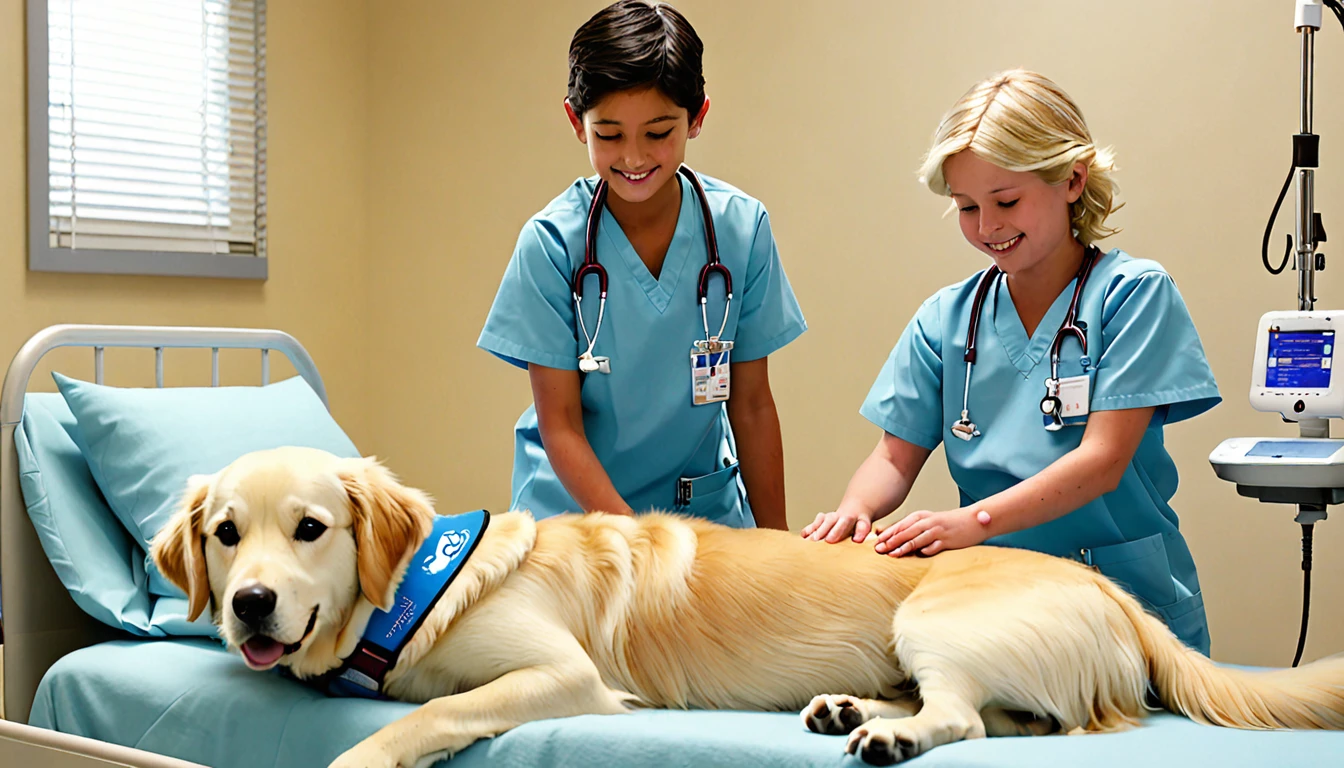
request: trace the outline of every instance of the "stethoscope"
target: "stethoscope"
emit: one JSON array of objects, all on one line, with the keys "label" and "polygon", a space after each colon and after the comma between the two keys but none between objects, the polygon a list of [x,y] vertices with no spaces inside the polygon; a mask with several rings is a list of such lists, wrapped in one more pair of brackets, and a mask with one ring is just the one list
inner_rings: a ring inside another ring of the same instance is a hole
[{"label": "stethoscope", "polygon": [[[1081,345],[1084,370],[1090,363],[1087,357],[1087,341],[1084,327],[1077,323],[1077,310],[1083,288],[1100,253],[1096,246],[1088,246],[1076,277],[1076,284],[1065,318],[1054,336],[1050,349],[1051,375],[1045,382],[1047,391],[1040,403],[1041,413],[1050,418],[1044,427],[1050,431],[1058,431],[1063,425],[1061,413],[1063,408],[1059,395],[1058,361],[1063,341],[1072,335]],[[984,301],[990,287],[1002,273],[995,264],[986,270],[978,283],[971,310],[964,356],[966,371],[961,418],[951,426],[952,433],[959,438],[967,441],[982,434],[970,420],[968,404],[971,373],[976,356],[976,339]]]},{"label": "stethoscope", "polygon": [[[609,357],[592,355],[602,323],[607,295],[607,271],[597,260],[597,233],[608,190],[607,181],[600,180],[594,193],[588,216],[584,262],[576,271],[573,279],[572,290],[578,322],[588,346],[579,357],[579,370],[586,373],[598,372],[610,373]],[[707,196],[697,176],[689,167],[681,165],[678,172],[691,183],[699,201],[704,221],[707,259],[699,274],[697,297],[701,307],[707,342],[717,342],[726,327],[732,298],[732,286],[730,270],[720,262],[712,216]],[[727,301],[721,326],[718,334],[710,337],[706,308],[709,279],[716,272],[723,277]],[[591,275],[598,276],[600,293],[598,318],[592,337],[588,335],[581,310],[584,279]]]}]

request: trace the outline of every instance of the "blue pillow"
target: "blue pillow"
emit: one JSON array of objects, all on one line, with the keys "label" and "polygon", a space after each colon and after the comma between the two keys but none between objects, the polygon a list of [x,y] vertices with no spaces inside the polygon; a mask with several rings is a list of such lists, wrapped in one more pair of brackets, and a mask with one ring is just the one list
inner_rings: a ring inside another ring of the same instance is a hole
[{"label": "blue pillow", "polygon": [[245,453],[284,446],[300,446],[322,449],[339,456],[355,458],[360,455],[307,382],[298,376],[262,387],[117,388],[81,381],[53,372],[58,387],[78,424],[75,439],[93,476],[111,508],[139,546],[151,597],[185,598],[183,592],[163,578],[148,556],[149,541],[177,509],[190,475],[215,473]]},{"label": "blue pillow", "polygon": [[141,549],[109,508],[74,439],[79,426],[59,393],[35,393],[26,395],[22,419],[14,431],[22,497],[42,547],[58,577],[80,609],[102,622],[139,636],[192,635],[216,635],[208,615],[203,615],[194,623],[187,623],[187,599],[163,597],[151,604]]}]

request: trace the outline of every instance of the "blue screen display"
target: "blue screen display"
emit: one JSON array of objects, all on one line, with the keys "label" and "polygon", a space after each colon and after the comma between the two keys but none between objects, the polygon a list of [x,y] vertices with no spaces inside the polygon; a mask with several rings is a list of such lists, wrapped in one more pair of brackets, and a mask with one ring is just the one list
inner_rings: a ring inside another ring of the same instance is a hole
[{"label": "blue screen display", "polygon": [[1269,338],[1265,386],[1272,388],[1329,388],[1332,367],[1334,340],[1334,331],[1270,331]]},{"label": "blue screen display", "polygon": [[1254,457],[1287,458],[1308,458],[1323,459],[1328,458],[1341,449],[1340,442],[1326,439],[1315,439],[1313,440],[1295,440],[1259,441],[1247,452],[1245,456]]}]

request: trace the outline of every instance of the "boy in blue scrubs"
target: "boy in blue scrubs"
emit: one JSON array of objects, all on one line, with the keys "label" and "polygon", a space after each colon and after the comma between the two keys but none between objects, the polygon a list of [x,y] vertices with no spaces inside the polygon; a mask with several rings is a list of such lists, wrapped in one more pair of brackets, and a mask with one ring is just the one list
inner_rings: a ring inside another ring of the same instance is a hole
[{"label": "boy in blue scrubs", "polygon": [[[576,510],[629,514],[655,509],[679,512],[734,526],[786,528],[781,431],[768,380],[767,357],[807,329],[781,263],[763,204],[730,185],[683,167],[686,143],[700,133],[709,107],[701,67],[703,43],[683,16],[667,4],[622,0],[597,13],[572,37],[566,112],[578,140],[586,146],[596,176],[578,179],[524,225],[477,345],[529,372],[534,401],[516,424],[511,508],[529,510],[538,518]],[[608,276],[605,288],[594,273],[584,277],[576,297],[575,275],[585,263],[591,227],[594,258]],[[728,278],[712,265],[706,224]],[[593,205],[600,183],[606,200]]]},{"label": "boy in blue scrubs", "polygon": [[[1026,548],[1089,563],[1136,595],[1189,646],[1208,654],[1208,629],[1195,564],[1169,502],[1177,487],[1177,470],[1163,444],[1163,425],[1192,418],[1221,401],[1196,330],[1174,281],[1158,263],[1092,245],[1114,231],[1103,224],[1113,209],[1112,155],[1094,144],[1078,107],[1057,85],[1035,73],[1012,70],[973,86],[944,118],[921,174],[932,191],[953,198],[966,241],[989,257],[1001,275],[985,270],[928,298],[905,329],[860,410],[884,432],[878,446],[856,472],[838,508],[807,525],[802,535],[815,540],[865,539],[876,521],[899,507],[932,450],[941,442],[960,496],[958,509],[913,512],[876,535],[876,552],[895,556],[942,551],[984,543]],[[973,365],[967,366],[968,329],[977,320]],[[1069,327],[1080,328],[1087,344],[1085,352]],[[1052,371],[1051,348],[1058,342],[1057,369]]]}]

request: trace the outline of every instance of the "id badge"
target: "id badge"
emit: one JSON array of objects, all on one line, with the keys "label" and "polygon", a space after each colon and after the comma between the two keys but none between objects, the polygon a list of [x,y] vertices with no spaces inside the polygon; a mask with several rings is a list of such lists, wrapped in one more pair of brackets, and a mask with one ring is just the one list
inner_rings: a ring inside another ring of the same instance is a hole
[{"label": "id badge", "polygon": [[1085,374],[1077,376],[1063,378],[1059,380],[1059,397],[1062,407],[1061,415],[1066,421],[1071,417],[1085,416],[1089,413],[1090,393],[1090,375]]},{"label": "id badge", "polygon": [[[1061,378],[1058,385],[1058,397],[1060,401],[1060,415],[1063,426],[1077,426],[1086,424],[1090,408],[1090,386],[1092,378],[1092,371],[1081,375]],[[1042,420],[1048,424],[1051,418],[1047,416]]]},{"label": "id badge", "polygon": [[698,341],[695,348],[690,355],[691,364],[693,405],[702,405],[727,401],[730,394],[730,353],[733,342],[710,342]]}]

